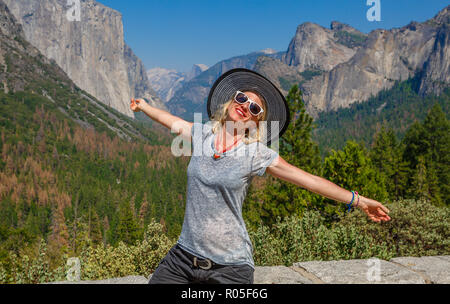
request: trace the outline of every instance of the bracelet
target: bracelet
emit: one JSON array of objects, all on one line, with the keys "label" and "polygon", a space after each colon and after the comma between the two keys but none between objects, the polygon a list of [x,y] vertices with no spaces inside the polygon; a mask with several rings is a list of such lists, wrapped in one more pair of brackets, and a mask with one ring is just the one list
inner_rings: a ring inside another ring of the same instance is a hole
[{"label": "bracelet", "polygon": [[354,191],[350,191],[352,192],[352,199],[350,203],[346,205],[348,207],[348,211],[346,212],[350,212],[352,204],[354,199],[355,193]]},{"label": "bracelet", "polygon": [[358,199],[356,205],[355,204],[354,208],[357,208],[359,204],[360,197],[358,192],[355,191],[356,196],[357,194]]}]

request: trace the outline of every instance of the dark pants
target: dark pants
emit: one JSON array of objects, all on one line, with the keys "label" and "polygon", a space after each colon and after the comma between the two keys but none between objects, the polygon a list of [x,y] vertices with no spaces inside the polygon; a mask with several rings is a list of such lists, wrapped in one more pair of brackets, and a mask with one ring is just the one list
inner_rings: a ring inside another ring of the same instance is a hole
[{"label": "dark pants", "polygon": [[215,264],[211,269],[205,270],[194,266],[192,256],[177,245],[175,245],[162,260],[153,274],[148,284],[184,284],[195,283],[218,284],[253,284],[254,280],[254,269],[248,265],[219,265]]}]

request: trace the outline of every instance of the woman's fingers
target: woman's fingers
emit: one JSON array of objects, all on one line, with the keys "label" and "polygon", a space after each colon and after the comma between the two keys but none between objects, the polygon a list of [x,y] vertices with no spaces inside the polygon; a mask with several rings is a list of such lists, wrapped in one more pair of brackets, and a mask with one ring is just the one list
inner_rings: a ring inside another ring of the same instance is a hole
[{"label": "woman's fingers", "polygon": [[373,215],[374,214],[369,214],[369,218],[373,221],[375,222],[379,222],[380,221],[377,216]]},{"label": "woman's fingers", "polygon": [[390,211],[386,207],[381,204],[380,204],[379,208],[377,210],[380,215],[380,217],[386,221],[389,221],[391,219],[388,215],[388,214]]},{"label": "woman's fingers", "polygon": [[138,107],[138,105],[136,103],[137,100],[135,99],[131,99],[131,103],[130,108],[133,110],[131,111],[138,112],[141,110]]},{"label": "woman's fingers", "polygon": [[382,216],[387,216],[387,213],[380,207],[376,209],[377,213]]},{"label": "woman's fingers", "polygon": [[377,208],[375,211],[376,214],[373,215],[378,219],[378,222],[382,220],[385,221],[389,221],[390,219],[390,218],[381,208]]},{"label": "woman's fingers", "polygon": [[363,209],[369,218],[371,220],[375,222],[388,221],[392,219],[386,214],[385,210],[390,211],[386,208],[381,208],[385,206],[383,206],[380,204],[377,206],[367,206],[367,207]]},{"label": "woman's fingers", "polygon": [[387,214],[391,211],[379,202],[373,200],[367,199],[366,203],[366,207],[364,208],[363,209],[370,219],[375,222],[386,221],[388,221],[392,219]]},{"label": "woman's fingers", "polygon": [[390,210],[384,206],[385,205],[380,204],[380,208],[387,214],[391,211]]}]

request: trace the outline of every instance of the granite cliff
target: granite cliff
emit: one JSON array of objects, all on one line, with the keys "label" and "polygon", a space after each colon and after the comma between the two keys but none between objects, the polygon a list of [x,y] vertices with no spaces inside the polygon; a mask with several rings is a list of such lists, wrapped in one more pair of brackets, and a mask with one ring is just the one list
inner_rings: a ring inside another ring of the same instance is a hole
[{"label": "granite cliff", "polygon": [[[37,100],[41,101],[41,106],[53,109],[53,114],[60,111],[55,117],[70,119],[86,129],[107,130],[113,132],[119,137],[126,140],[136,139],[151,140],[158,132],[143,132],[133,120],[126,116],[105,105],[79,88],[57,64],[54,60],[48,58],[26,40],[22,26],[17,21],[3,1],[0,0],[0,93],[9,93],[23,103],[30,107]],[[3,120],[8,119],[9,115],[24,115],[21,107],[17,107],[17,113],[2,113]],[[26,98],[20,98],[21,94],[25,94]],[[1,100],[7,103],[9,100]]]},{"label": "granite cliff", "polygon": [[158,99],[150,88],[144,66],[124,41],[122,17],[120,13],[93,0],[80,0],[80,21],[68,18],[68,14],[73,6],[68,5],[66,0],[31,1],[27,0],[5,0],[6,4],[23,28],[26,40],[35,46],[47,57],[54,60],[65,71],[75,84],[107,105],[129,116],[134,115],[129,108],[129,102],[132,97],[144,97],[154,105],[164,108],[163,103]]},{"label": "granite cliff", "polygon": [[[403,27],[386,30],[375,30],[366,35],[347,25],[334,21],[329,30],[308,22],[300,25],[285,55],[278,61],[260,57],[254,68],[273,81],[284,91],[291,85],[296,83],[300,85],[308,113],[317,118],[318,112],[335,110],[341,107],[346,107],[355,102],[362,102],[384,89],[390,89],[396,81],[403,81],[416,76],[420,95],[439,94],[450,84],[450,52],[449,48],[450,6],[447,6],[433,18],[423,23],[413,22]],[[285,86],[280,80],[284,80]]]},{"label": "granite cliff", "polygon": [[[450,54],[448,48],[448,23],[437,23],[434,18],[424,23],[413,22],[408,25],[398,29],[372,31],[368,36],[367,40],[351,59],[338,65],[334,68],[306,83],[301,86],[304,92],[304,99],[309,113],[314,114],[321,111],[328,111],[348,106],[357,101],[364,101],[381,90],[391,88],[396,81],[402,81],[418,75],[421,84],[420,93],[425,94],[433,93],[439,95],[444,86],[449,84],[449,66]],[[439,14],[449,14],[448,7]]]},{"label": "granite cliff", "polygon": [[327,29],[319,25],[310,22],[306,22],[297,27],[297,31],[294,37],[291,41],[286,53],[282,61],[288,65],[296,67],[300,72],[311,69],[315,69],[329,71],[340,63],[348,61],[355,53],[358,47],[357,43],[353,45],[349,43],[344,42],[343,38],[345,37],[343,33],[347,33],[347,38],[351,35],[359,35],[363,41],[365,37],[364,33],[359,33],[354,29],[349,26],[335,22],[332,23],[331,29]]}]

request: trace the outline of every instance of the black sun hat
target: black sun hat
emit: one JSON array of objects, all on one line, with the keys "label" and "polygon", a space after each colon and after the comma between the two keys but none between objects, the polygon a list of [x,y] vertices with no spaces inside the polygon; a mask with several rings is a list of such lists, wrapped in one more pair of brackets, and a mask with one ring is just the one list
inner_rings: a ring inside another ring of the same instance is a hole
[{"label": "black sun hat", "polygon": [[[265,77],[259,74],[254,71],[242,68],[236,68],[228,71],[218,78],[212,87],[209,94],[207,104],[207,110],[210,120],[213,114],[225,103],[231,99],[237,91],[255,91],[263,97],[266,103],[266,107],[267,135],[264,144],[268,145],[272,142],[280,138],[286,130],[290,122],[290,112],[285,98],[275,85]],[[279,130],[278,134],[271,134],[271,126],[274,121],[279,121]]]}]

